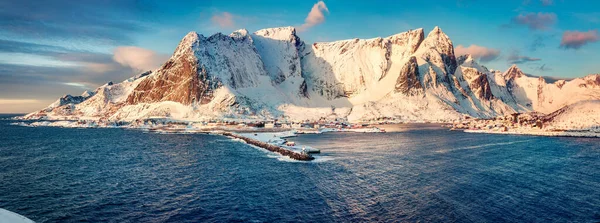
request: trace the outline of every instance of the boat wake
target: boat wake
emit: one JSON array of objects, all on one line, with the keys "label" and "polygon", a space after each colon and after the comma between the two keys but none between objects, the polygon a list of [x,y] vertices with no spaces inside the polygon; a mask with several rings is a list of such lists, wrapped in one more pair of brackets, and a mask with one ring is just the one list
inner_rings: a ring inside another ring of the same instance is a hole
[{"label": "boat wake", "polygon": [[267,157],[276,159],[279,161],[283,162],[302,163],[308,163],[306,164],[313,163],[321,163],[331,161],[336,159],[334,157],[326,156],[312,156],[316,159],[306,162],[308,161],[302,161],[291,159],[290,157],[284,156],[270,152],[271,151],[267,151],[272,154],[267,155]]},{"label": "boat wake", "polygon": [[445,153],[457,151],[466,150],[478,149],[487,147],[498,146],[515,144],[519,143],[523,143],[531,141],[532,140],[521,140],[519,141],[506,142],[498,143],[493,143],[483,144],[471,146],[464,147],[460,147],[453,149],[439,150],[435,152],[439,153]]}]

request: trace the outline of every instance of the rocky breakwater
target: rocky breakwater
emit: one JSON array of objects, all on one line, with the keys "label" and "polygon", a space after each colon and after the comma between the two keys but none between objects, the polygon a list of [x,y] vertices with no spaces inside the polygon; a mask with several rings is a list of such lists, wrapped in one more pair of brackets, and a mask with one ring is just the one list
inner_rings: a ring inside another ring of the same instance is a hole
[{"label": "rocky breakwater", "polygon": [[228,132],[226,132],[222,135],[235,138],[243,140],[247,143],[251,145],[257,146],[264,149],[280,154],[284,156],[287,156],[295,160],[304,161],[309,161],[314,160],[314,157],[313,157],[307,153],[300,153],[289,150],[279,146],[274,145],[264,142],[246,137],[235,134]]}]

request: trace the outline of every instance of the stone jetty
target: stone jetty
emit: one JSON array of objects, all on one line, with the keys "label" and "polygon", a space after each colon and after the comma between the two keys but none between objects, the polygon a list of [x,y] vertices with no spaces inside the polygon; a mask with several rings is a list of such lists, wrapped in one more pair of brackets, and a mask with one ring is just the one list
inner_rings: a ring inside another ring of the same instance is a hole
[{"label": "stone jetty", "polygon": [[222,135],[239,139],[244,140],[246,143],[263,148],[272,152],[278,153],[284,156],[287,156],[295,160],[304,161],[309,161],[314,160],[314,157],[313,157],[307,153],[301,153],[295,152],[285,148],[257,140],[242,136],[228,132],[223,132]]}]

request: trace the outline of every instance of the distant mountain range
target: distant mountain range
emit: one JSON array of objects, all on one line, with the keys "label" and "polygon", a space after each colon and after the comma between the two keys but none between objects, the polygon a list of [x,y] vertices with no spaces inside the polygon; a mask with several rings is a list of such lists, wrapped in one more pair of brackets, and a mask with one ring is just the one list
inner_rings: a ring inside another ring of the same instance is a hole
[{"label": "distant mountain range", "polygon": [[583,101],[600,99],[600,74],[575,79],[550,81],[546,78],[526,76],[515,64],[504,72],[490,70],[479,64],[469,55],[456,57],[451,39],[437,26],[426,37],[423,29],[412,30],[384,38],[354,39],[307,45],[297,35],[294,27],[261,29],[253,33],[241,29],[228,35],[219,33],[206,37],[191,31],[183,38],[173,54],[159,69],[141,74],[117,84],[109,83],[80,96],[66,95],[45,109],[26,115],[30,119],[39,118],[54,119],[68,117],[83,119],[131,120],[152,117],[204,120],[209,119],[261,119],[314,120],[324,117],[346,118],[353,122],[386,118],[401,121],[450,121],[466,116],[486,118],[517,112],[532,112],[551,113],[571,104]]}]

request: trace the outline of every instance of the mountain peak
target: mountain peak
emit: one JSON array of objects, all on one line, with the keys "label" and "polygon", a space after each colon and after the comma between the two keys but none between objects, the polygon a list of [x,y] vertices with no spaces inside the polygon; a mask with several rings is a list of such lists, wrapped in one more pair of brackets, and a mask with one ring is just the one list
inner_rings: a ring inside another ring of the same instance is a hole
[{"label": "mountain peak", "polygon": [[437,25],[428,35],[426,39],[427,42],[427,40],[431,42],[431,44],[436,45],[441,45],[442,47],[446,47],[450,45],[452,45],[452,41],[450,39]]},{"label": "mountain peak", "polygon": [[287,26],[283,27],[280,27],[266,28],[256,31],[257,32],[294,32],[294,33],[296,32],[296,28],[291,26]]},{"label": "mountain peak", "polygon": [[238,37],[239,36],[244,36],[248,35],[249,32],[245,29],[241,29],[234,31],[229,35],[233,37],[234,36]]},{"label": "mountain peak", "polygon": [[473,56],[471,54],[467,54],[467,60],[474,60]]},{"label": "mountain peak", "polygon": [[474,61],[474,59],[471,54],[466,54],[457,57],[457,65],[467,64],[475,62]]},{"label": "mountain peak", "polygon": [[197,41],[200,37],[200,35],[196,32],[194,31],[190,31],[192,32],[187,33],[181,41],[179,45],[186,43],[191,43]]},{"label": "mountain peak", "polygon": [[251,38],[248,31],[245,29],[240,29],[231,33],[229,36],[235,39],[245,40],[248,39],[252,40],[251,39]]},{"label": "mountain peak", "polygon": [[443,69],[446,74],[453,74],[457,67],[457,62],[454,53],[454,49],[453,44],[449,37],[438,27],[436,26],[428,35],[423,41],[421,45],[418,50],[421,57],[431,62],[435,65]]},{"label": "mountain peak", "polygon": [[268,28],[259,30],[255,32],[254,31],[254,35],[260,36],[272,39],[283,40],[297,39],[296,30],[296,28],[289,26],[288,27],[284,27]]},{"label": "mountain peak", "polygon": [[173,55],[179,54],[187,49],[192,47],[193,44],[199,41],[199,40],[202,36],[197,33],[197,32],[192,31],[187,34],[184,37],[180,42],[177,47]]},{"label": "mountain peak", "polygon": [[513,64],[503,75],[505,79],[505,80],[509,80],[517,78],[519,78],[525,75],[519,67],[515,64]]},{"label": "mountain peak", "polygon": [[435,26],[433,30],[428,34],[428,37],[433,36],[442,36],[442,35],[447,37],[447,36],[442,30],[442,29],[437,26]]}]

